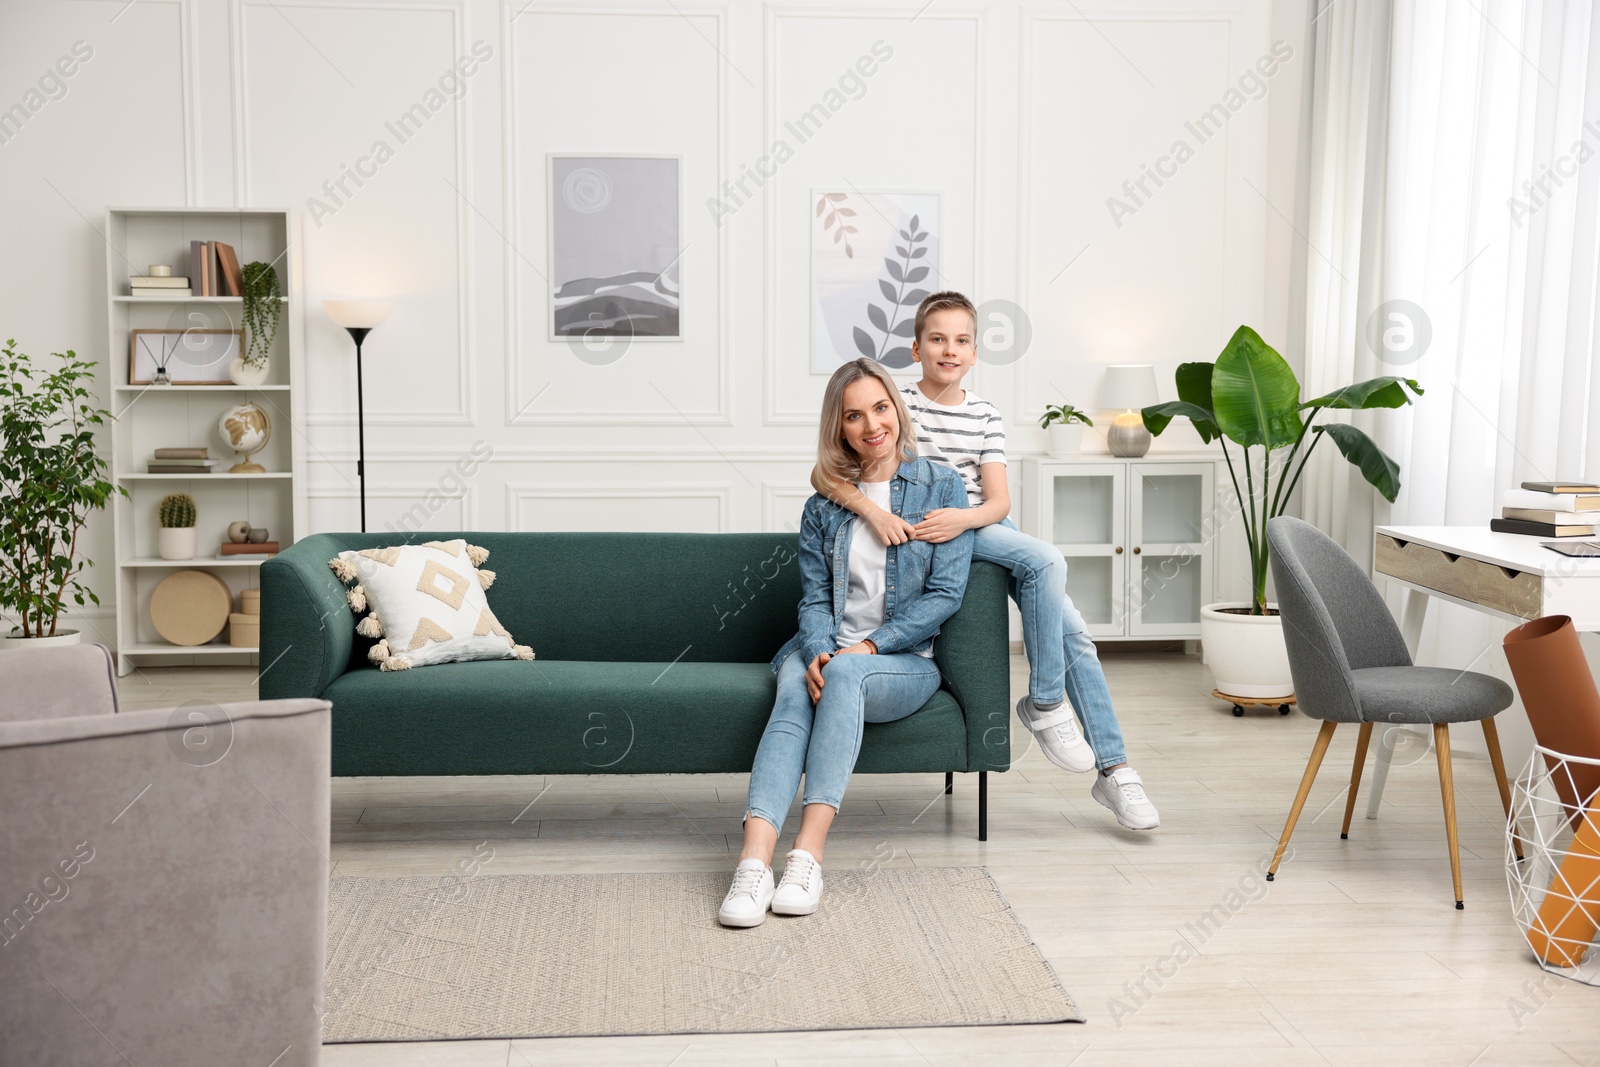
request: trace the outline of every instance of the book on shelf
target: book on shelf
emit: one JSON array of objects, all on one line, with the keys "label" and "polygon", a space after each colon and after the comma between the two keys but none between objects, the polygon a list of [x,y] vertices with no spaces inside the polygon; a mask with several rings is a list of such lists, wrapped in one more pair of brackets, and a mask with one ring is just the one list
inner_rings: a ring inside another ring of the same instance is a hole
[{"label": "book on shelf", "polygon": [[217,295],[214,283],[214,251],[210,242],[200,241],[191,241],[191,275],[198,283],[199,291],[197,295],[204,296]]},{"label": "book on shelf", "polygon": [[1502,511],[1502,518],[1528,521],[1558,525],[1594,525],[1600,518],[1596,513],[1571,512],[1542,509],[1506,507]]},{"label": "book on shelf", "polygon": [[221,461],[216,459],[196,458],[167,458],[157,457],[150,462],[157,465],[186,468],[210,468],[218,465]]},{"label": "book on shelf", "polygon": [[158,447],[153,450],[154,459],[163,460],[191,459],[200,460],[209,459],[207,446],[185,446],[183,447]]},{"label": "book on shelf", "polygon": [[1495,532],[1548,537],[1570,537],[1574,536],[1593,537],[1596,532],[1595,524],[1555,524],[1508,518],[1491,519],[1490,530]]},{"label": "book on shelf", "polygon": [[131,276],[129,281],[130,287],[137,288],[166,289],[175,289],[188,288],[190,284],[189,278],[185,276]]},{"label": "book on shelf", "polygon": [[1600,511],[1600,493],[1570,493],[1560,494],[1524,489],[1510,489],[1504,493],[1501,504],[1505,507],[1539,509],[1570,512]]},{"label": "book on shelf", "polygon": [[260,554],[276,554],[280,549],[279,543],[274,540],[262,542],[223,542],[220,546],[220,556],[225,557]]},{"label": "book on shelf", "polygon": [[179,474],[199,476],[209,475],[213,469],[212,465],[200,466],[193,466],[171,463],[160,463],[152,461],[148,466],[147,473],[153,474]]},{"label": "book on shelf", "polygon": [[230,296],[242,296],[242,277],[239,262],[232,246],[216,241],[215,248],[219,272],[218,279],[220,283],[217,295]]},{"label": "book on shelf", "polygon": [[[217,558],[221,560],[244,561],[264,561],[272,558],[277,554],[273,552],[249,552],[247,553],[219,553]],[[251,548],[261,547],[252,545]]]},{"label": "book on shelf", "polygon": [[130,290],[130,295],[134,297],[144,297],[168,300],[194,296],[192,288],[146,288],[134,286]]},{"label": "book on shelf", "polygon": [[1591,494],[1600,493],[1600,484],[1573,480],[1561,480],[1557,481],[1523,481],[1520,487],[1524,490],[1555,494]]}]

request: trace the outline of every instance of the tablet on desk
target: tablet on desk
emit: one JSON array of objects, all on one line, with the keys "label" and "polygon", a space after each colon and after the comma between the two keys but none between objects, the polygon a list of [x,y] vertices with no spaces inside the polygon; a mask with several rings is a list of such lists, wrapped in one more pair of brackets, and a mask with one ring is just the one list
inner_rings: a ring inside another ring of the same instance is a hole
[{"label": "tablet on desk", "polygon": [[1600,557],[1600,541],[1579,540],[1559,541],[1541,541],[1542,546],[1569,556],[1578,557]]}]

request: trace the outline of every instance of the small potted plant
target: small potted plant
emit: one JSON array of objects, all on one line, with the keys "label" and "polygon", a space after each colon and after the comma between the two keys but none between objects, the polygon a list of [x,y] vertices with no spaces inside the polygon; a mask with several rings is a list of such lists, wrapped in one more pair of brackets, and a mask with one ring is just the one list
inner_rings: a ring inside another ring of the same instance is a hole
[{"label": "small potted plant", "polygon": [[242,316],[246,342],[245,350],[229,364],[229,378],[237,385],[254,387],[265,383],[269,370],[268,357],[280,326],[283,308],[281,283],[273,266],[262,262],[251,262],[242,268]]},{"label": "small potted plant", "polygon": [[197,551],[196,521],[197,517],[197,507],[193,498],[187,494],[179,493],[165,496],[158,506],[160,525],[158,547],[160,558],[168,560],[186,560],[193,559]]},{"label": "small potted plant", "polygon": [[8,340],[0,351],[0,521],[0,609],[16,617],[19,624],[0,645],[78,644],[79,631],[57,627],[65,600],[69,595],[76,604],[99,603],[96,594],[79,580],[91,560],[78,558],[79,538],[90,513],[104,508],[112,492],[127,493],[108,479],[106,462],[95,450],[95,429],[113,416],[90,402],[95,363],[78,359],[72,350],[54,354],[62,365],[36,382],[32,357],[18,351],[14,340]]},{"label": "small potted plant", "polygon": [[1040,422],[1040,427],[1046,429],[1049,437],[1049,452],[1052,457],[1065,458],[1081,452],[1081,443],[1084,426],[1093,426],[1092,420],[1081,410],[1070,404],[1056,405],[1047,405]]}]

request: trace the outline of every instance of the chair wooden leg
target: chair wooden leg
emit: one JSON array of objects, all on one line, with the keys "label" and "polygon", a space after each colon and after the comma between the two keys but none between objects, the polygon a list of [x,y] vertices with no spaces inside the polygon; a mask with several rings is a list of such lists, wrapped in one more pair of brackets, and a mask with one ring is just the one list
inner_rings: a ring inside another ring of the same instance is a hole
[{"label": "chair wooden leg", "polygon": [[1433,728],[1435,750],[1439,773],[1456,905],[1458,911],[1464,908],[1451,757],[1448,724],[1438,723]]},{"label": "chair wooden leg", "polygon": [[1347,839],[1357,798],[1360,783],[1373,727],[1370,721],[1361,725],[1359,730],[1341,834],[1341,839]]},{"label": "chair wooden leg", "polygon": [[1336,728],[1337,724],[1331,721],[1324,721],[1317,737],[1279,843],[1266,877],[1271,882],[1274,878],[1291,836]]},{"label": "chair wooden leg", "polygon": [[1513,846],[1518,860],[1524,859],[1520,843],[1520,830],[1512,822],[1512,800],[1496,725],[1492,716],[1481,721],[1487,747],[1508,825],[1511,829]]}]

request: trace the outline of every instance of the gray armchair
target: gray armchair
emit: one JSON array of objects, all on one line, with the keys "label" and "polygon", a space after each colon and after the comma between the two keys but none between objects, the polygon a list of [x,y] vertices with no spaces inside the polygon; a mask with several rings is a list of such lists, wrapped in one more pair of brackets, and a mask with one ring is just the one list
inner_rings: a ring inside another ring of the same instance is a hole
[{"label": "gray armchair", "polygon": [[1450,724],[1477,721],[1482,725],[1504,809],[1510,814],[1510,793],[1493,716],[1510,705],[1514,696],[1508,684],[1487,675],[1444,668],[1414,666],[1396,623],[1366,574],[1336,542],[1305,521],[1283,515],[1267,522],[1271,566],[1299,711],[1323,721],[1267,876],[1273,880],[1337,725],[1343,723],[1360,724],[1341,837],[1347,839],[1373,723],[1431,725],[1440,779],[1456,907],[1464,908],[1448,729]]},{"label": "gray armchair", "polygon": [[[117,713],[104,651],[87,648],[0,653],[0,761],[0,962],[7,996],[0,997],[0,1060],[22,1064],[253,1064],[302,1067],[319,1062],[329,836],[329,703],[305,699]],[[59,695],[75,691],[88,714],[70,714]]]}]

